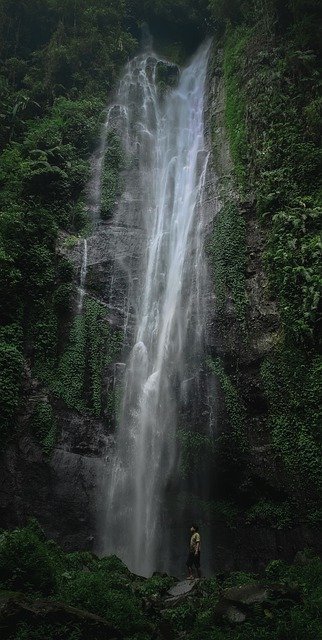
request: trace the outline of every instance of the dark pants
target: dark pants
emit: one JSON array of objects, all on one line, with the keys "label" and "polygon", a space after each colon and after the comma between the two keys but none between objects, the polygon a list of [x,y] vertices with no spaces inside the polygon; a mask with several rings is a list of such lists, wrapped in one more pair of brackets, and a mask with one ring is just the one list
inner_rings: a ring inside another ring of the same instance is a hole
[{"label": "dark pants", "polygon": [[190,569],[194,566],[197,569],[199,569],[200,565],[200,550],[197,555],[195,552],[191,551],[189,554],[186,564],[189,569]]}]

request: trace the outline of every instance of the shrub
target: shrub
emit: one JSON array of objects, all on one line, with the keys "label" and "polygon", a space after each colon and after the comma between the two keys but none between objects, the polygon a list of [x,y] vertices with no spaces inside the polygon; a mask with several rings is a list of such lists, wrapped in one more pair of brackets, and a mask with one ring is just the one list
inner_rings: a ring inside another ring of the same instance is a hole
[{"label": "shrub", "polygon": [[44,595],[49,595],[53,590],[56,584],[55,571],[55,560],[52,554],[51,554],[45,541],[41,539],[39,532],[32,521],[27,527],[2,534],[0,540],[0,582],[1,588],[9,590],[20,590],[32,592],[39,592]]}]

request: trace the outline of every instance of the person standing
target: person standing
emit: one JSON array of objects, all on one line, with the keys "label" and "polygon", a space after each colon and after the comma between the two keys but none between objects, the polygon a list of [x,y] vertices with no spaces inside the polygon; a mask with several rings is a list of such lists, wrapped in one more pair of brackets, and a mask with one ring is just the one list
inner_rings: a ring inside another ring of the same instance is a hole
[{"label": "person standing", "polygon": [[196,570],[196,577],[200,579],[201,575],[200,566],[200,544],[201,542],[200,537],[199,530],[197,525],[192,525],[190,531],[191,535],[190,539],[189,550],[189,555],[186,563],[188,568],[189,574],[188,579],[194,579],[193,568],[197,569]]}]

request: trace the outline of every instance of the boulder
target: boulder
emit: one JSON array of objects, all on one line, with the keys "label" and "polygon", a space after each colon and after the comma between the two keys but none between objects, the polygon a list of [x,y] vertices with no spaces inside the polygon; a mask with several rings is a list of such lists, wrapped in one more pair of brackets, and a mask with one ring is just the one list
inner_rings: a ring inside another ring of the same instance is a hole
[{"label": "boulder", "polygon": [[229,588],[224,590],[222,594],[225,600],[236,602],[244,604],[250,604],[261,603],[265,601],[269,598],[270,593],[268,587],[255,582],[254,584],[247,584],[235,587]]},{"label": "boulder", "polygon": [[187,580],[189,579],[178,582],[168,591],[167,596],[164,602],[166,608],[173,607],[181,602],[191,595],[192,591],[196,589],[198,582],[193,580]]}]

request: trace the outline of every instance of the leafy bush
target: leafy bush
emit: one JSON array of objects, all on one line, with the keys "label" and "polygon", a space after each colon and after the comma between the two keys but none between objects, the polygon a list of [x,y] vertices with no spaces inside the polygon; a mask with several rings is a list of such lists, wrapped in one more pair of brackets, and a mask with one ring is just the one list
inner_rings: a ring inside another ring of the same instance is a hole
[{"label": "leafy bush", "polygon": [[102,616],[115,627],[127,634],[127,636],[149,630],[150,626],[145,618],[139,598],[132,593],[129,584],[129,579],[123,580],[121,575],[116,572],[111,574],[100,567],[95,573],[81,571],[68,573],[63,576],[56,596],[68,604],[82,608]]},{"label": "leafy bush", "polygon": [[0,438],[2,439],[6,436],[19,405],[20,392],[23,364],[23,358],[22,354],[18,348],[12,344],[4,342],[0,342],[0,387],[1,409]]},{"label": "leafy bush", "polygon": [[8,590],[39,592],[44,595],[49,595],[55,587],[56,581],[55,573],[56,568],[54,559],[48,548],[47,544],[42,538],[37,527],[32,522],[25,528],[3,533],[0,539],[0,582],[1,588]]}]

